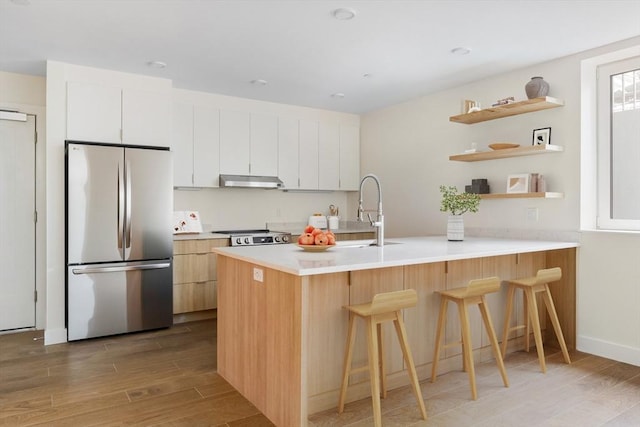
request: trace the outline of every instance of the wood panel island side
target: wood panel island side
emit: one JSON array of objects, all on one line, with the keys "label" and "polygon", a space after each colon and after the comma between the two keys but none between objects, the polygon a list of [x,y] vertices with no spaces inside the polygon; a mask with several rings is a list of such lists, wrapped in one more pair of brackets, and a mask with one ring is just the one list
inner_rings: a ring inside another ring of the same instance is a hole
[{"label": "wood panel island side", "polygon": [[[533,275],[541,268],[562,267],[562,281],[550,285],[568,348],[575,348],[575,280],[577,243],[483,238],[467,238],[462,242],[448,242],[444,236],[389,239],[394,243],[381,247],[361,245],[357,242],[344,242],[324,252],[305,252],[294,244],[245,247],[214,248],[218,261],[217,366],[220,374],[277,426],[306,426],[308,415],[337,406],[348,323],[348,313],[342,306],[370,301],[376,293],[413,288],[418,292],[418,305],[403,312],[412,353],[420,380],[427,379],[430,374],[439,300],[434,291],[464,286],[470,279],[497,276],[502,280]],[[390,329],[384,334],[388,389],[408,384],[401,352]],[[470,312],[475,363],[489,360],[493,357],[479,314]],[[506,290],[504,286],[501,292],[489,295],[489,303],[495,329],[500,337],[503,325]],[[368,397],[370,393],[367,372],[351,377],[346,402]],[[462,369],[460,348],[449,348],[440,355],[439,374]],[[448,310],[446,341],[458,341],[460,336],[459,323],[455,310]],[[354,366],[367,364],[365,334],[358,335],[353,360]],[[521,347],[521,333],[510,337],[508,352]],[[522,314],[522,299],[518,298],[512,317],[514,326]],[[553,344],[553,329],[549,328],[545,343]],[[543,326],[545,322],[544,305],[539,304]],[[502,382],[496,371],[496,383]]]}]

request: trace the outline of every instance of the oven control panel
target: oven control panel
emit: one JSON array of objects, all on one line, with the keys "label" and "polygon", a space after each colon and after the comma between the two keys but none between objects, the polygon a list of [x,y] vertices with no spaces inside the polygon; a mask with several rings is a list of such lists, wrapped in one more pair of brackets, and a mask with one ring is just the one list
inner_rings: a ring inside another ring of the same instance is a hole
[{"label": "oven control panel", "polygon": [[231,246],[247,246],[260,245],[283,244],[291,243],[291,234],[282,232],[269,232],[267,233],[261,233],[238,235],[231,235]]}]

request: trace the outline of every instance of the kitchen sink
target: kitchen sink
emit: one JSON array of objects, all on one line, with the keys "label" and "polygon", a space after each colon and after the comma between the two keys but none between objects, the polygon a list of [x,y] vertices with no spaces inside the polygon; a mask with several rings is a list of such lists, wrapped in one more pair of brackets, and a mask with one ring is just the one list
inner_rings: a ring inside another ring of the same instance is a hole
[{"label": "kitchen sink", "polygon": [[[365,241],[366,242],[360,241],[344,241],[342,242],[337,242],[336,246],[339,248],[360,248],[367,247],[376,246],[375,242]],[[385,241],[383,247],[390,245],[401,244],[400,242]]]}]

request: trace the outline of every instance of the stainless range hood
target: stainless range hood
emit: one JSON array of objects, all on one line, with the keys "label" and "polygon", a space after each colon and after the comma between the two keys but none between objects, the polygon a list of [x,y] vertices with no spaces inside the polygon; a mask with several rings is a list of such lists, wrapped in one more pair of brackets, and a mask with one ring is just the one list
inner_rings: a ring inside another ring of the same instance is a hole
[{"label": "stainless range hood", "polygon": [[276,189],[282,188],[284,184],[278,177],[272,176],[259,176],[237,175],[220,174],[220,187],[249,188]]}]

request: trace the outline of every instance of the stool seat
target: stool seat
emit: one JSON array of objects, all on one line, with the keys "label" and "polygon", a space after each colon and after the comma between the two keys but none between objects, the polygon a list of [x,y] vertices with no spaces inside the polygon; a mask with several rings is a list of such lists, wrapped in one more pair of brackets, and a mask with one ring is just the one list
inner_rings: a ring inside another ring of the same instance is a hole
[{"label": "stool seat", "polygon": [[432,369],[431,381],[435,383],[443,332],[448,304],[449,301],[457,303],[461,329],[461,341],[444,346],[462,345],[463,355],[463,369],[468,372],[471,390],[472,399],[477,400],[477,394],[470,327],[467,309],[468,305],[477,305],[480,311],[503,382],[506,387],[510,386],[502,358],[486,301],[485,294],[496,292],[500,289],[500,279],[495,277],[471,280],[467,286],[448,290],[438,291],[441,297],[440,311],[438,321]]},{"label": "stool seat", "polygon": [[[349,376],[354,373],[369,369],[375,427],[382,426],[381,415],[380,394],[386,398],[386,378],[382,345],[382,332],[381,323],[388,321],[393,321],[406,365],[414,394],[416,398],[423,420],[427,418],[426,411],[419,384],[415,367],[408,343],[401,310],[406,308],[413,307],[417,304],[417,295],[414,289],[376,294],[370,303],[359,304],[343,307],[349,311],[349,326],[341,387],[338,408],[339,413],[343,413]],[[356,330],[356,317],[362,318],[366,323],[368,350],[368,365],[361,368],[351,369],[352,356]]]},{"label": "stool seat", "polygon": [[[515,330],[525,328],[525,350],[529,352],[529,329],[532,324],[541,372],[546,373],[546,366],[538,310],[536,294],[541,293],[565,360],[567,364],[571,363],[564,338],[548,284],[560,280],[563,274],[560,267],[538,270],[536,276],[516,279],[507,282],[508,289],[506,310],[501,352],[505,356],[509,333]],[[523,290],[524,324],[510,327],[509,323],[516,289]]]}]

